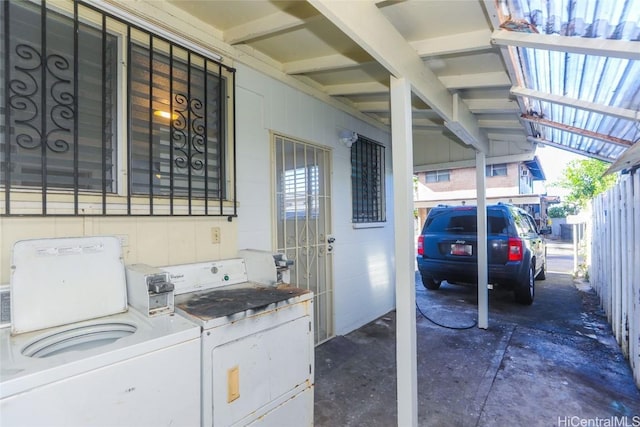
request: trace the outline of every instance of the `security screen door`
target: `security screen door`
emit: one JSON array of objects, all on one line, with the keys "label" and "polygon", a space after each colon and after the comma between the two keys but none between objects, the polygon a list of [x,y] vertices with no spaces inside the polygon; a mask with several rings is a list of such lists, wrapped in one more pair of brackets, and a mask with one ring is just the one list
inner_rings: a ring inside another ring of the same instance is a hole
[{"label": "security screen door", "polygon": [[331,242],[329,242],[331,217],[330,150],[276,134],[272,136],[273,143],[276,207],[276,251],[286,254],[287,259],[295,261],[291,269],[291,284],[314,292],[315,343],[320,344],[334,335],[333,318],[333,295]]}]

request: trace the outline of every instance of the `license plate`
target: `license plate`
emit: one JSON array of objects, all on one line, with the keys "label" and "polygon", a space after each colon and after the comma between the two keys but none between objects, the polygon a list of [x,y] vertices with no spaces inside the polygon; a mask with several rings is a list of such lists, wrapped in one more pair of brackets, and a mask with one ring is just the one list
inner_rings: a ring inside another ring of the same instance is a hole
[{"label": "license plate", "polygon": [[471,245],[463,244],[451,244],[451,252],[450,250],[451,255],[455,255],[470,256],[472,255],[472,247]]}]

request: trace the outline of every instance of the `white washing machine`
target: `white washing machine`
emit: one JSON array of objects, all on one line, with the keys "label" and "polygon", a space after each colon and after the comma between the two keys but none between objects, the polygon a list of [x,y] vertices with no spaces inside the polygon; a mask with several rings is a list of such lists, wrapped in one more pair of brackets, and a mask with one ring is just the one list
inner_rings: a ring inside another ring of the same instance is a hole
[{"label": "white washing machine", "polygon": [[172,315],[149,317],[128,307],[124,265],[119,240],[114,237],[85,237],[75,238],[27,240],[15,243],[12,256],[11,291],[11,328],[0,329],[0,423],[3,427],[18,426],[196,426],[200,424],[200,327],[180,316]]},{"label": "white washing machine", "polygon": [[253,254],[252,274],[256,277],[273,277],[269,284],[249,281],[244,258],[162,267],[170,273],[171,281],[175,286],[175,311],[202,326],[202,425],[219,427],[242,426],[304,427],[313,425],[314,350],[313,315],[313,294],[309,291],[276,283],[276,268],[272,254]]}]

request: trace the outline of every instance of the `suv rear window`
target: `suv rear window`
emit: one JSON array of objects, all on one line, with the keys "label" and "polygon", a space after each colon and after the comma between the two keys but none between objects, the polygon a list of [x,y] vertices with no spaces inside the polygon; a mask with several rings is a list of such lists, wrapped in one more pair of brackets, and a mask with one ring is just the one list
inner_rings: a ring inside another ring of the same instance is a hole
[{"label": "suv rear window", "polygon": [[[423,234],[430,233],[458,233],[462,234],[477,233],[477,218],[475,209],[459,210],[450,209],[452,210],[443,210],[439,212],[434,212],[428,216],[423,230]],[[507,220],[502,211],[496,210],[489,210],[487,219],[488,225],[488,234],[495,234],[505,233],[509,230]]]}]

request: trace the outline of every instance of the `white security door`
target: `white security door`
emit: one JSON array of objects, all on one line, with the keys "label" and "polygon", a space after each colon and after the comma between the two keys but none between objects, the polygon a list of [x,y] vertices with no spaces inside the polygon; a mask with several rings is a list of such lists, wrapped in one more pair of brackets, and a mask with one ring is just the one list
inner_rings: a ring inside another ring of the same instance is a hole
[{"label": "white security door", "polygon": [[333,240],[331,236],[330,150],[275,134],[272,138],[273,142],[276,222],[276,251],[286,254],[287,259],[294,261],[291,270],[291,284],[314,292],[315,343],[320,344],[334,335],[333,315],[332,257],[331,253]]}]

